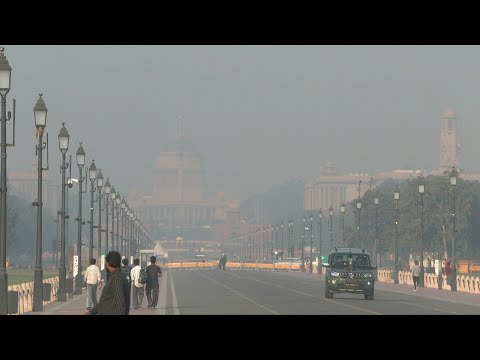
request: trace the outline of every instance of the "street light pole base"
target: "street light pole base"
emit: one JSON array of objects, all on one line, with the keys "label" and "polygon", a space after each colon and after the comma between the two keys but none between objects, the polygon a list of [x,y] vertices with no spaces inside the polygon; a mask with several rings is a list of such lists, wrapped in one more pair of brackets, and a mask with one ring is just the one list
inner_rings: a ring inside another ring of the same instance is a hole
[{"label": "street light pole base", "polygon": [[6,270],[6,268],[0,268],[0,315],[7,315],[8,293],[8,278]]},{"label": "street light pole base", "polygon": [[41,268],[36,268],[34,272],[34,283],[33,304],[32,311],[35,312],[42,312],[43,310],[43,269]]},{"label": "street light pole base", "polygon": [[398,271],[396,270],[393,271],[393,276],[394,284],[399,284],[399,280]]},{"label": "street light pole base", "polygon": [[59,286],[57,296],[59,302],[64,302],[67,300],[66,285],[66,267],[64,266],[59,268]]},{"label": "street light pole base", "polygon": [[457,291],[457,285],[456,272],[456,268],[454,267],[452,267],[452,270],[450,276],[450,283],[451,291]]},{"label": "street light pole base", "polygon": [[420,287],[424,287],[424,280],[425,276],[424,273],[424,269],[423,264],[420,269],[419,280],[419,282],[418,286]]}]

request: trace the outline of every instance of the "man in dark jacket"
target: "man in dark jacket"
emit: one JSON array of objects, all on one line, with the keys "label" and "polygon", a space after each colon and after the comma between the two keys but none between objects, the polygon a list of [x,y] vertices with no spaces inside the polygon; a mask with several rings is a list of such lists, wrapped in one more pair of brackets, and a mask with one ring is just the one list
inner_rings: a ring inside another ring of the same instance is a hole
[{"label": "man in dark jacket", "polygon": [[95,315],[128,315],[130,306],[129,287],[128,282],[121,270],[121,256],[119,252],[115,251],[110,251],[105,258],[107,273],[107,279],[97,306],[96,306],[86,313],[88,314]]},{"label": "man in dark jacket", "polygon": [[158,278],[162,276],[162,272],[160,267],[156,263],[156,257],[151,255],[150,260],[151,264],[146,269],[147,274],[148,276],[148,280],[146,286],[146,292],[148,304],[148,308],[155,309],[157,305],[159,293],[159,280]]}]

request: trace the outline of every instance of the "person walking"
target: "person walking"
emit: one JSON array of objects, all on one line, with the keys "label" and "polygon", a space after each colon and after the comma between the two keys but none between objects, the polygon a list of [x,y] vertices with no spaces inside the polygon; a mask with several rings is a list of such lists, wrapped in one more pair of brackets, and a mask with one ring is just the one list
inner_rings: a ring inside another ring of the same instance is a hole
[{"label": "person walking", "polygon": [[146,287],[146,292],[148,304],[148,308],[155,309],[157,305],[158,301],[159,291],[159,279],[162,275],[162,271],[160,267],[156,263],[156,257],[151,255],[150,260],[151,264],[146,269],[148,276]]},{"label": "person walking", "polygon": [[416,291],[416,289],[419,283],[420,272],[420,268],[418,260],[415,260],[414,265],[412,268],[412,275],[414,287],[414,291]]},{"label": "person walking", "polygon": [[129,315],[130,300],[129,295],[128,282],[121,270],[121,256],[119,252],[115,251],[110,251],[105,258],[105,261],[107,273],[107,279],[98,304],[86,313],[92,315]]},{"label": "person walking", "polygon": [[139,281],[141,268],[139,264],[140,264],[140,260],[138,258],[133,261],[134,266],[131,271],[131,280],[133,285],[132,289],[133,297],[133,303],[134,309],[138,309],[141,308],[142,300],[143,302],[144,292],[144,286]]},{"label": "person walking", "polygon": [[90,266],[88,266],[85,272],[84,280],[87,285],[87,300],[86,304],[87,310],[90,310],[98,304],[97,299],[97,289],[101,283],[101,274],[99,269],[96,265],[96,259],[91,257],[90,262]]},{"label": "person walking", "polygon": [[131,276],[131,267],[129,266],[129,262],[127,258],[123,258],[125,259],[122,259],[122,265],[121,270],[124,275],[126,278],[128,283],[129,295],[129,299],[131,299],[131,283],[132,285]]}]

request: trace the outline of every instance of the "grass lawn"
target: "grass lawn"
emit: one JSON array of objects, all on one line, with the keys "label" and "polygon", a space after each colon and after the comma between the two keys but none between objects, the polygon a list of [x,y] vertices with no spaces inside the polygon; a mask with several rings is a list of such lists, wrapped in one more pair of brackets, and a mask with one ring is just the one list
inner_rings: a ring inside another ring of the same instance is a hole
[{"label": "grass lawn", "polygon": [[[34,270],[20,269],[7,269],[8,279],[8,285],[20,284],[34,281]],[[58,269],[43,269],[43,278],[46,279],[58,276]]]}]

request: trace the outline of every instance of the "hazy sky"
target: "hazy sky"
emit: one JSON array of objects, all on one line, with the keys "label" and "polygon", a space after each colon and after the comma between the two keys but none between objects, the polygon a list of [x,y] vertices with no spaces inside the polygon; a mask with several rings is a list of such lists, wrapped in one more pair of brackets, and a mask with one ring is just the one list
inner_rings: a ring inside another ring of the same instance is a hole
[{"label": "hazy sky", "polygon": [[[211,191],[224,190],[241,200],[280,184],[292,177],[308,178],[319,175],[321,166],[328,159],[333,161],[338,172],[368,172],[401,168],[435,168],[439,163],[441,115],[450,104],[456,110],[462,148],[461,165],[467,171],[480,171],[476,156],[480,151],[480,46],[120,46],[9,46],[4,51],[12,67],[12,89],[7,98],[9,110],[14,96],[17,100],[17,147],[8,149],[8,171],[29,169],[35,154],[33,110],[39,92],[43,92],[48,111],[47,130],[50,134],[51,174],[60,178],[57,134],[64,120],[71,135],[71,154],[75,154],[79,141],[83,141],[88,165],[92,158],[121,193],[125,194],[135,186],[148,185],[156,157],[163,145],[175,138],[178,116],[182,115],[185,137],[196,145],[204,160],[207,183]],[[77,177],[78,169],[74,159],[73,175]]]}]

